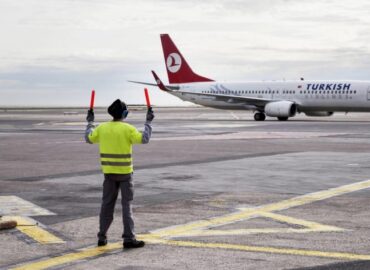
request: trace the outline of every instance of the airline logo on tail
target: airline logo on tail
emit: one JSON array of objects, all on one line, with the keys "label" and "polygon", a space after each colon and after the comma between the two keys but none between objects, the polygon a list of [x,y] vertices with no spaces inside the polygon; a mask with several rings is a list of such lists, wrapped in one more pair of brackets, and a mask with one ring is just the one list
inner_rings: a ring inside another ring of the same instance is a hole
[{"label": "airline logo on tail", "polygon": [[177,53],[171,53],[167,58],[166,64],[168,69],[171,73],[175,73],[178,72],[181,67],[182,62],[181,59],[180,55]]},{"label": "airline logo on tail", "polygon": [[194,72],[191,68],[168,34],[161,34],[161,40],[164,57],[165,62],[167,70],[168,79],[170,84],[192,83],[197,82],[208,82],[213,80],[199,75]]}]

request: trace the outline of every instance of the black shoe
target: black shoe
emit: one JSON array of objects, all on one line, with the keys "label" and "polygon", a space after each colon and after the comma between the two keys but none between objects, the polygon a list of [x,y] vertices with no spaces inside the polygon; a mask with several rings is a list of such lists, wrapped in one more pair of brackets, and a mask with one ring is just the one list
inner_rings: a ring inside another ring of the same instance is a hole
[{"label": "black shoe", "polygon": [[134,248],[140,248],[145,246],[145,242],[143,241],[139,241],[135,239],[133,240],[128,242],[124,242],[123,245],[123,246],[125,249]]},{"label": "black shoe", "polygon": [[98,240],[98,246],[103,246],[107,245],[107,239],[101,239],[103,240]]}]

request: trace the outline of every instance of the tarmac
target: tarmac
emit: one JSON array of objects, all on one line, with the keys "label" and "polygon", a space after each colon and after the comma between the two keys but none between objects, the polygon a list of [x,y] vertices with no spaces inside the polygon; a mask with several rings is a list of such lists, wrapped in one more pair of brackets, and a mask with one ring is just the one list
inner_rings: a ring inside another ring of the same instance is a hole
[{"label": "tarmac", "polygon": [[[370,113],[337,114],[326,118],[299,115],[284,122],[269,118],[263,122],[254,122],[252,113],[241,111],[226,111],[198,107],[154,108],[153,134],[150,144],[134,146],[135,185],[134,212],[137,237],[146,241],[144,249],[122,250],[122,233],[121,210],[118,201],[114,221],[108,235],[109,244],[102,248],[96,246],[103,177],[99,167],[98,146],[86,144],[83,139],[86,111],[78,108],[40,109],[0,109],[0,213],[4,220],[15,219],[19,225],[14,229],[0,231],[0,269],[131,269],[135,270],[186,269],[370,269],[370,210]],[[143,130],[146,108],[133,107],[126,121]],[[109,116],[103,109],[96,109],[96,122],[109,121]]]}]

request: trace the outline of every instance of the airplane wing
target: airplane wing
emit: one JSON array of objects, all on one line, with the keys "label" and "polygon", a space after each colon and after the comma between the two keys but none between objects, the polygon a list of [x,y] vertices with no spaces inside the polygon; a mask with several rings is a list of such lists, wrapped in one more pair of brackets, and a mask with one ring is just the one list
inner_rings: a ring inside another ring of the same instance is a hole
[{"label": "airplane wing", "polygon": [[241,96],[237,95],[224,94],[208,93],[200,93],[184,91],[178,90],[181,89],[177,86],[165,86],[160,79],[157,74],[153,71],[152,72],[154,78],[157,83],[157,85],[161,90],[166,91],[170,91],[177,90],[176,93],[181,94],[185,94],[201,96],[213,97],[216,100],[220,100],[225,101],[229,103],[244,103],[250,105],[259,106],[263,106],[267,103],[272,101],[273,100],[267,99]]},{"label": "airplane wing", "polygon": [[206,93],[197,93],[185,91],[177,91],[175,92],[184,94],[202,96],[213,97],[215,101],[216,100],[225,101],[229,103],[244,103],[248,105],[263,106],[270,102],[275,101],[277,100],[266,99],[262,98],[250,97],[235,95],[226,94]]},{"label": "airplane wing", "polygon": [[216,100],[224,101],[232,104],[239,103],[237,104],[243,103],[247,105],[250,105],[258,107],[264,107],[267,103],[278,100],[275,100],[262,98],[250,97],[243,96],[230,94],[205,93],[181,91],[179,86],[169,85],[164,85],[162,81],[154,71],[151,72],[157,84],[145,83],[147,82],[128,81],[130,82],[142,84],[147,85],[157,86],[162,90],[168,92],[176,92],[176,94],[191,95],[201,96],[213,98]]}]

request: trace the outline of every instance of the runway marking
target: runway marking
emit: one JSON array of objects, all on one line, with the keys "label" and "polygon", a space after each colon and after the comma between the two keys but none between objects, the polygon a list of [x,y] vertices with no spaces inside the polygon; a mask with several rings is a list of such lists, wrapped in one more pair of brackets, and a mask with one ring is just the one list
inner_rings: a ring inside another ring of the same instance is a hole
[{"label": "runway marking", "polygon": [[[241,124],[229,123],[213,123],[207,124],[203,123],[201,124],[182,125],[171,126],[171,128],[179,128],[183,129],[190,128],[194,129],[215,128],[226,128],[226,129],[242,127],[254,127],[258,125],[249,123],[245,124],[246,123]],[[161,130],[168,130],[168,128],[161,128]]]},{"label": "runway marking", "polygon": [[16,216],[37,216],[54,215],[56,214],[44,208],[42,208],[28,201],[16,196],[0,196],[0,214],[5,216],[9,215]]},{"label": "runway marking", "polygon": [[82,249],[76,252],[70,253],[56,257],[37,262],[30,263],[25,265],[14,268],[11,269],[16,270],[33,270],[46,269],[52,267],[59,266],[68,263],[83,259],[95,257],[109,252],[115,251],[122,248],[122,242],[119,242],[110,244],[104,247],[97,247]]},{"label": "runway marking", "polygon": [[64,122],[60,123],[56,122],[58,123],[54,123],[50,124],[53,126],[86,126],[86,122]]},{"label": "runway marking", "polygon": [[[69,144],[80,144],[85,143],[85,141],[81,139],[82,140],[78,140],[62,141],[50,141],[44,142],[26,142],[22,144],[25,145],[27,144],[30,145],[44,145],[42,146],[49,145],[53,145],[64,144],[62,145]],[[0,146],[8,145],[6,143],[0,143]]]},{"label": "runway marking", "polygon": [[66,242],[57,237],[49,232],[43,228],[41,226],[38,222],[33,219],[28,217],[14,216],[5,216],[1,219],[5,221],[8,220],[13,220],[17,221],[17,225],[16,229],[33,239],[39,243],[44,244],[59,244],[64,243]]},{"label": "runway marking", "polygon": [[25,234],[36,241],[42,244],[49,244],[64,243],[63,240],[55,236],[40,226],[41,225],[33,219],[29,216],[39,216],[54,215],[56,214],[44,208],[42,208],[30,202],[16,196],[0,196],[0,213],[3,217],[2,216],[2,220],[13,220],[17,221],[17,225],[16,229]]},{"label": "runway marking", "polygon": [[189,241],[185,241],[171,240],[159,239],[158,241],[143,237],[141,238],[149,243],[156,244],[164,244],[173,246],[186,247],[206,248],[231,250],[253,252],[265,253],[278,254],[289,255],[306,256],[315,257],[332,258],[344,260],[370,260],[370,255],[361,254],[357,254],[342,252],[330,252],[311,250],[299,249],[295,249],[275,247],[253,246],[245,245],[241,245],[222,243],[212,243]]},{"label": "runway marking", "polygon": [[[287,224],[291,224],[301,226],[305,228],[269,228],[247,229],[223,230],[211,230],[195,229],[188,232],[180,235],[176,235],[176,237],[215,236],[245,235],[252,234],[261,234],[284,233],[300,233],[323,232],[335,232],[346,231],[343,229],[338,227],[325,225],[319,223],[277,214],[269,212],[258,211],[254,217],[264,217],[279,221]],[[232,223],[239,222],[237,221]]]},{"label": "runway marking", "polygon": [[370,180],[369,180],[359,182],[330,189],[304,195],[285,200],[275,203],[265,205],[254,208],[241,208],[236,212],[222,216],[211,218],[206,220],[202,220],[185,224],[166,228],[154,231],[151,233],[159,237],[177,237],[188,233],[195,230],[206,229],[224,225],[257,217],[262,213],[260,212],[269,213],[276,211],[280,211],[326,199],[360,190],[365,189],[370,187]]},{"label": "runway marking", "polygon": [[235,113],[231,112],[230,113],[230,114],[234,119],[239,120],[240,119]]},{"label": "runway marking", "polygon": [[311,132],[265,132],[245,131],[240,132],[236,132],[224,134],[215,134],[201,135],[187,136],[169,137],[153,138],[150,140],[159,141],[175,141],[182,140],[180,141],[189,140],[235,140],[258,139],[307,139],[312,138],[332,136],[340,135],[344,135],[347,133],[333,133]]},{"label": "runway marking", "polygon": [[[341,252],[330,252],[311,250],[274,247],[255,246],[218,243],[212,243],[189,241],[168,240],[154,237],[150,235],[138,235],[138,239],[146,241],[149,244],[160,244],[181,247],[201,248],[220,249],[240,251],[264,253],[287,255],[318,257],[328,258],[344,260],[370,260],[370,255]],[[64,264],[70,263],[89,258],[91,259],[110,252],[118,251],[122,249],[122,242],[116,242],[103,247],[95,247],[78,250],[77,252],[70,253],[36,262],[32,262],[15,268],[11,268],[11,270],[41,270],[63,265]]]},{"label": "runway marking", "polygon": [[[192,241],[188,241],[172,240],[171,238],[181,237],[182,235],[244,220],[259,216],[263,216],[293,224],[305,226],[312,229],[317,229],[321,227],[324,230],[332,231],[341,230],[340,228],[324,225],[310,221],[307,221],[278,214],[271,212],[285,210],[289,208],[295,207],[331,198],[337,196],[365,189],[370,187],[370,180],[355,183],[308,194],[285,200],[253,208],[240,208],[238,212],[222,216],[181,225],[174,226],[154,231],[148,234],[138,235],[138,238],[143,240],[150,244],[159,244],[182,247],[203,248],[220,249],[274,254],[304,256],[328,258],[346,260],[370,260],[370,255],[366,254],[359,254],[343,252],[296,249],[281,247],[253,246],[223,243],[212,243]],[[122,243],[119,242],[110,244],[103,248],[99,247],[88,248],[56,257],[29,263],[13,269],[26,269],[35,270],[44,269],[89,258],[93,258],[100,255],[117,250],[122,249]]]}]

